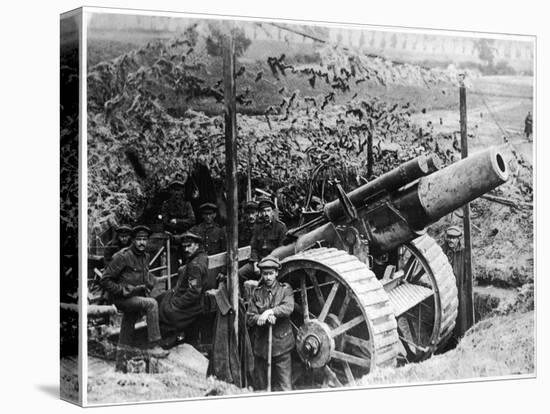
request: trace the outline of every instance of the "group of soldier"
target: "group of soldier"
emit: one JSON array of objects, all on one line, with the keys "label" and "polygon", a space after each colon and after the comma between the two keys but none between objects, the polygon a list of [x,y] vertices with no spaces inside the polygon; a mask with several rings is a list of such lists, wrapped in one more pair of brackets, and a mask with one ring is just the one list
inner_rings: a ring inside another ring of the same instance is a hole
[{"label": "group of soldier", "polygon": [[[142,315],[146,316],[148,342],[146,347],[149,354],[158,358],[167,356],[170,348],[185,340],[185,330],[206,311],[205,298],[217,285],[208,275],[208,256],[224,252],[226,244],[224,228],[216,223],[217,207],[214,203],[205,203],[200,206],[201,222],[197,225],[189,201],[183,201],[180,192],[184,183],[174,182],[170,187],[172,196],[162,206],[162,219],[165,229],[171,233],[182,256],[175,286],[155,297],[151,295],[155,281],[149,270],[149,255],[146,250],[148,239],[152,232],[148,226],[140,225],[134,227],[120,226],[117,230],[117,240],[106,247],[105,258],[107,263],[101,279],[100,284],[108,299],[123,314],[118,344],[116,370],[126,371],[126,361],[135,349],[132,345],[135,324]],[[290,353],[294,345],[294,336],[289,319],[294,307],[294,299],[291,287],[276,280],[281,263],[269,254],[282,243],[287,230],[285,224],[276,218],[274,203],[268,197],[245,203],[242,209],[244,215],[239,223],[239,246],[251,246],[251,257],[239,270],[241,285],[247,280],[259,281],[248,299],[246,319],[250,332],[255,361],[255,389],[266,389],[267,368],[268,326],[272,329],[271,346],[273,389],[290,390],[291,365]]]}]

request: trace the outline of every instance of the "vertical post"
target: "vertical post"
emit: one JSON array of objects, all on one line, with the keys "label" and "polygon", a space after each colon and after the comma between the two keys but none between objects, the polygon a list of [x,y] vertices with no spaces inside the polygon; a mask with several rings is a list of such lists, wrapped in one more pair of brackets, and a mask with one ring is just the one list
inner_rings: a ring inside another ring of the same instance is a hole
[{"label": "vertical post", "polygon": [[[474,323],[473,276],[472,268],[470,206],[468,202],[463,208],[464,262],[464,268],[462,286],[462,290],[459,294],[459,298],[461,302],[459,307],[460,311],[459,319],[460,325],[460,335],[462,336]],[[464,83],[464,75],[460,75],[460,82],[459,96],[460,102],[460,121],[461,143],[461,152],[462,158],[468,157],[467,125],[466,89]]]},{"label": "vertical post", "polygon": [[226,175],[227,211],[228,224],[227,229],[227,241],[228,255],[227,270],[229,285],[228,285],[231,305],[234,311],[234,330],[238,340],[238,294],[239,290],[238,285],[238,227],[237,170],[237,151],[236,140],[237,136],[236,113],[236,103],[234,41],[229,29],[225,36],[223,55],[224,87],[225,142]]},{"label": "vertical post", "polygon": [[167,262],[166,267],[167,265],[167,276],[168,274],[167,283],[167,289],[170,290],[171,288],[171,237],[168,233],[168,235],[166,243],[166,258]]},{"label": "vertical post", "polygon": [[370,128],[367,132],[367,179],[370,180],[372,179],[373,171],[374,158],[373,151],[373,134]]},{"label": "vertical post", "polygon": [[250,147],[248,149],[248,153],[247,174],[247,187],[246,200],[247,202],[252,200],[252,195],[251,174],[251,169],[252,151]]}]

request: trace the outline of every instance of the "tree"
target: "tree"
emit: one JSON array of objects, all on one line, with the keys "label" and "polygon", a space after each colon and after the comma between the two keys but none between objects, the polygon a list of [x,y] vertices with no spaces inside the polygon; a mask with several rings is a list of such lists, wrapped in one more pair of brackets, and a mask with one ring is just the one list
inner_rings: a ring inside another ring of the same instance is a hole
[{"label": "tree", "polygon": [[488,68],[490,68],[494,66],[495,50],[493,45],[495,40],[491,39],[485,39],[481,38],[475,42],[474,47],[478,52],[478,56],[481,61],[485,63]]},{"label": "tree", "polygon": [[[208,55],[215,57],[221,57],[223,52],[223,33],[218,26],[211,24],[213,25],[209,25],[210,35],[206,39],[206,47]],[[234,40],[236,57],[240,57],[247,49],[250,45],[251,41],[245,34],[241,28],[234,28],[231,30]]]}]

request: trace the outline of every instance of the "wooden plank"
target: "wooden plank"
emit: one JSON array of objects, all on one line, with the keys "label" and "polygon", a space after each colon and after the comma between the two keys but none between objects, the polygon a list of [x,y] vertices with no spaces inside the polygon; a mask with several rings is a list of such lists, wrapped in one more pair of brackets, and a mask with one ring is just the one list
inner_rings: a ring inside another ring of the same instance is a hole
[{"label": "wooden plank", "polygon": [[[228,256],[227,252],[217,254],[208,257],[208,270],[215,269],[225,269],[227,264]],[[240,262],[249,259],[251,254],[251,246],[246,246],[238,249],[238,261]]]}]

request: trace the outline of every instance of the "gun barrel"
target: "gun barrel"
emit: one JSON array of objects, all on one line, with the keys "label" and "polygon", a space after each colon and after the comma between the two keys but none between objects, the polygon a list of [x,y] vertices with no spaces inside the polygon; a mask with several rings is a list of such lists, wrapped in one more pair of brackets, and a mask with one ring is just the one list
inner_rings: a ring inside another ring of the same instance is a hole
[{"label": "gun barrel", "polygon": [[371,237],[374,248],[379,251],[388,251],[414,238],[426,227],[453,211],[506,182],[509,174],[505,159],[496,148],[490,148],[459,161],[430,175],[423,177],[414,185],[394,193],[388,202],[366,212],[365,217],[371,230]]},{"label": "gun barrel", "polygon": [[418,187],[418,193],[420,201],[427,215],[431,220],[435,221],[459,207],[477,198],[507,181],[509,173],[507,166],[503,157],[495,147],[471,156],[420,180]]},{"label": "gun barrel", "polygon": [[[352,203],[357,207],[364,205],[367,199],[382,191],[389,193],[398,189],[412,182],[421,177],[426,176],[440,169],[442,164],[440,159],[435,153],[428,156],[423,155],[407,162],[399,166],[368,183],[348,193],[348,196]],[[336,200],[327,203],[324,209],[324,214],[329,221],[335,222],[344,215],[340,200]]]}]

